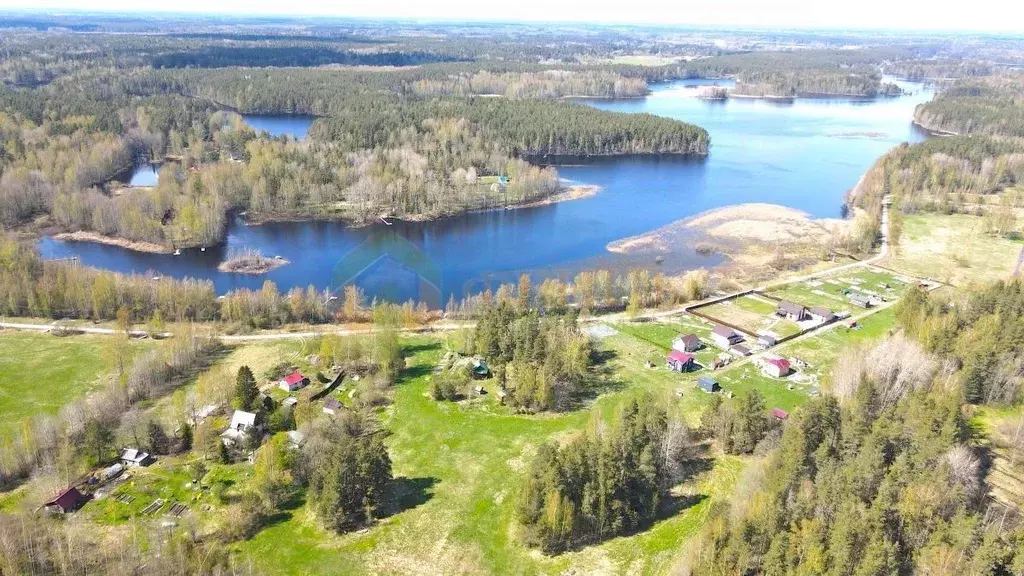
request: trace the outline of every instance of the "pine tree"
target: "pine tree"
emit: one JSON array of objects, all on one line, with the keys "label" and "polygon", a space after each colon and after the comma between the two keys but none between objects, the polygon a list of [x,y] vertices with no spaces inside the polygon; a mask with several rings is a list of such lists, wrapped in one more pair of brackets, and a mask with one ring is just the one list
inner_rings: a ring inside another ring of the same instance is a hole
[{"label": "pine tree", "polygon": [[254,376],[251,370],[248,366],[244,365],[239,368],[236,376],[235,405],[239,410],[252,411],[259,393]]}]

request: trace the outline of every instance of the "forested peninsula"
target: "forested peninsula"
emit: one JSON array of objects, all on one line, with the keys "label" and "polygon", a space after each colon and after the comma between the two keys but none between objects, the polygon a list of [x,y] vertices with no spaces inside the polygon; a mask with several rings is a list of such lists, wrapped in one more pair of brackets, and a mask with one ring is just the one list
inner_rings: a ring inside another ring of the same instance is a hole
[{"label": "forested peninsula", "polygon": [[[0,192],[0,221],[9,228],[32,224],[66,232],[83,231],[130,242],[145,241],[171,250],[220,243],[229,213],[240,213],[252,221],[280,219],[339,219],[359,223],[385,216],[412,219],[434,219],[474,210],[534,203],[557,195],[563,189],[556,171],[536,163],[540,157],[636,154],[704,155],[710,145],[707,131],[695,126],[655,116],[615,114],[563,100],[464,97],[423,94],[408,88],[405,70],[296,68],[159,70],[148,66],[121,71],[85,67],[42,86],[0,88],[0,130],[6,143]],[[319,115],[306,140],[271,138],[249,128],[238,113]],[[165,159],[157,186],[115,193],[109,184],[113,176],[140,162]]]}]

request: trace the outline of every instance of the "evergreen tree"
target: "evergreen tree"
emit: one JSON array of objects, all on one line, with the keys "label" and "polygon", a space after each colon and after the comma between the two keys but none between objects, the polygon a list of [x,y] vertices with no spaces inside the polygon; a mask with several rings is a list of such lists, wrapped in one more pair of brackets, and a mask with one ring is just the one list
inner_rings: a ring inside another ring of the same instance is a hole
[{"label": "evergreen tree", "polygon": [[248,366],[243,365],[239,369],[236,376],[235,399],[235,405],[240,410],[249,411],[253,411],[259,394],[255,378],[251,370]]},{"label": "evergreen tree", "polygon": [[167,454],[169,450],[169,440],[162,426],[154,420],[150,420],[147,427],[149,445],[151,452],[158,455]]}]

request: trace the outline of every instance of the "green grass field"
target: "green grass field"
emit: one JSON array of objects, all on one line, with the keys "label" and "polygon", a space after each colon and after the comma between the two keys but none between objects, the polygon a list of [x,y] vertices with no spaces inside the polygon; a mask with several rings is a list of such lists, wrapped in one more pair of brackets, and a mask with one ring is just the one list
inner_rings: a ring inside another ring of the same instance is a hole
[{"label": "green grass field", "polygon": [[[106,336],[80,335],[61,337],[33,332],[11,330],[0,333],[0,431],[17,425],[24,419],[37,414],[55,414],[62,407],[103,386],[108,367],[104,357],[103,349]],[[130,347],[135,350],[155,345],[152,341],[132,341]]]},{"label": "green grass field", "polygon": [[738,327],[749,333],[754,334],[765,332],[774,332],[780,339],[801,332],[800,326],[796,323],[776,315],[777,303],[771,300],[755,294],[752,294],[700,308],[700,312],[721,321]]},{"label": "green grass field", "polygon": [[810,307],[818,306],[827,308],[835,312],[845,311],[855,313],[860,309],[849,303],[847,294],[858,292],[873,293],[883,297],[888,301],[897,299],[907,287],[907,283],[892,273],[876,268],[859,267],[832,275],[824,276],[814,280],[788,284],[776,287],[767,292],[771,296]]},{"label": "green grass field", "polygon": [[[393,404],[379,410],[383,425],[391,432],[388,442],[396,478],[384,516],[370,529],[339,535],[323,530],[300,499],[274,515],[272,521],[251,539],[232,546],[237,553],[267,574],[363,574],[367,573],[436,574],[668,573],[675,567],[688,539],[703,526],[714,503],[728,499],[748,459],[716,455],[708,468],[672,491],[683,501],[643,532],[552,557],[521,545],[514,516],[523,476],[538,446],[544,442],[564,442],[588,428],[609,422],[626,402],[646,394],[660,399],[677,415],[696,427],[712,397],[693,386],[700,371],[679,375],[663,365],[664,354],[677,334],[692,332],[706,338],[711,325],[693,316],[682,315],[653,322],[625,322],[614,325],[621,333],[595,342],[605,361],[594,368],[586,397],[576,410],[559,414],[519,415],[496,403],[493,380],[484,381],[490,394],[458,403],[436,402],[428,395],[432,370],[443,352],[439,339],[419,338],[404,340],[408,366],[393,391]],[[212,465],[203,485],[223,484],[223,495],[191,486],[185,457],[165,459],[133,476],[84,508],[80,516],[102,526],[122,528],[133,519],[157,521],[164,515],[140,516],[141,510],[156,498],[186,503],[205,527],[230,521],[224,508],[244,490],[252,471],[249,464]],[[887,309],[863,321],[863,330],[851,331],[841,327],[790,343],[779,350],[811,361],[813,370],[827,371],[844,343],[879,336],[891,325],[892,315]],[[727,391],[736,394],[755,388],[765,396],[768,406],[793,410],[809,399],[809,388],[762,376],[750,363],[740,363],[713,373]],[[245,363],[258,375],[283,359],[302,365],[318,344],[314,341],[253,342],[235,347],[210,369],[230,372]],[[14,496],[0,500],[0,509],[18,505]],[[713,358],[718,352],[712,348],[698,353],[698,359]],[[121,492],[136,497],[130,504],[115,500]],[[165,399],[151,406],[160,411]]]},{"label": "green grass field", "polygon": [[887,260],[886,266],[914,275],[933,278],[955,285],[965,285],[975,282],[984,282],[1007,278],[1013,271],[1024,242],[1011,240],[984,233],[982,217],[958,214],[954,215],[922,214],[904,216],[903,232],[898,245]]},{"label": "green grass field", "polygon": [[[434,402],[428,395],[430,371],[442,351],[438,345],[425,339],[413,342],[414,357],[395,391],[394,404],[381,412],[392,435],[389,442],[397,483],[403,493],[404,509],[365,532],[338,536],[321,531],[304,507],[300,507],[241,546],[241,550],[271,574],[342,573],[405,573],[409,574],[486,573],[592,573],[596,571],[663,573],[673,564],[686,539],[700,528],[715,498],[726,497],[744,464],[740,458],[719,458],[713,468],[682,487],[681,492],[695,496],[696,504],[671,514],[640,534],[616,539],[575,552],[548,557],[520,545],[515,532],[514,512],[522,475],[537,446],[544,441],[562,441],[584,429],[593,419],[608,420],[625,401],[646,393],[673,397],[683,375],[643,367],[643,356],[661,348],[622,333],[603,340],[600,345],[613,356],[594,386],[599,395],[586,407],[566,414],[527,416],[510,414],[491,399],[454,404]],[[688,389],[676,408],[693,420],[710,397]]]}]

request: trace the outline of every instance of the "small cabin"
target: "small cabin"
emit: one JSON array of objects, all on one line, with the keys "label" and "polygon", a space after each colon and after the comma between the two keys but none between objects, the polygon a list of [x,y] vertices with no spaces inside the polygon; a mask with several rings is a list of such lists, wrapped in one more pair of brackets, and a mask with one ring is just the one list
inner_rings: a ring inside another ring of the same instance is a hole
[{"label": "small cabin", "polygon": [[472,374],[474,378],[485,378],[490,375],[490,371],[486,361],[481,358],[474,358],[472,361]]},{"label": "small cabin", "polygon": [[789,361],[782,358],[770,358],[764,365],[764,372],[768,375],[777,378],[785,377],[791,372],[791,366]]},{"label": "small cabin", "polygon": [[712,393],[720,391],[721,388],[717,381],[709,376],[703,375],[698,378],[697,384],[700,389],[706,392]]},{"label": "small cabin", "polygon": [[789,414],[785,411],[779,408],[773,408],[772,413],[773,417],[780,421],[788,420]]},{"label": "small cabin", "polygon": [[673,350],[666,358],[667,365],[672,371],[683,372],[688,371],[694,368],[694,355],[692,354],[681,352],[677,350]]},{"label": "small cabin", "polygon": [[59,514],[65,514],[73,512],[79,509],[89,498],[74,487],[69,487],[63,491],[50,501],[43,505],[46,509]]},{"label": "small cabin", "polygon": [[149,453],[133,448],[123,448],[120,454],[120,463],[127,467],[141,467],[149,465],[152,461],[152,457]]},{"label": "small cabin", "polygon": [[324,400],[323,407],[322,411],[327,414],[334,415],[340,412],[343,408],[342,404],[337,398],[329,397]]},{"label": "small cabin", "polygon": [[866,309],[872,307],[872,302],[871,298],[867,295],[859,293],[851,293],[848,297],[849,301],[853,304],[862,308]]},{"label": "small cabin", "polygon": [[728,352],[733,355],[739,357],[745,357],[750,355],[751,353],[750,349],[746,346],[741,344],[737,344],[729,348]]},{"label": "small cabin", "polygon": [[302,389],[309,384],[309,379],[303,375],[300,371],[295,371],[282,378],[279,382],[279,386],[283,391],[292,392]]}]

